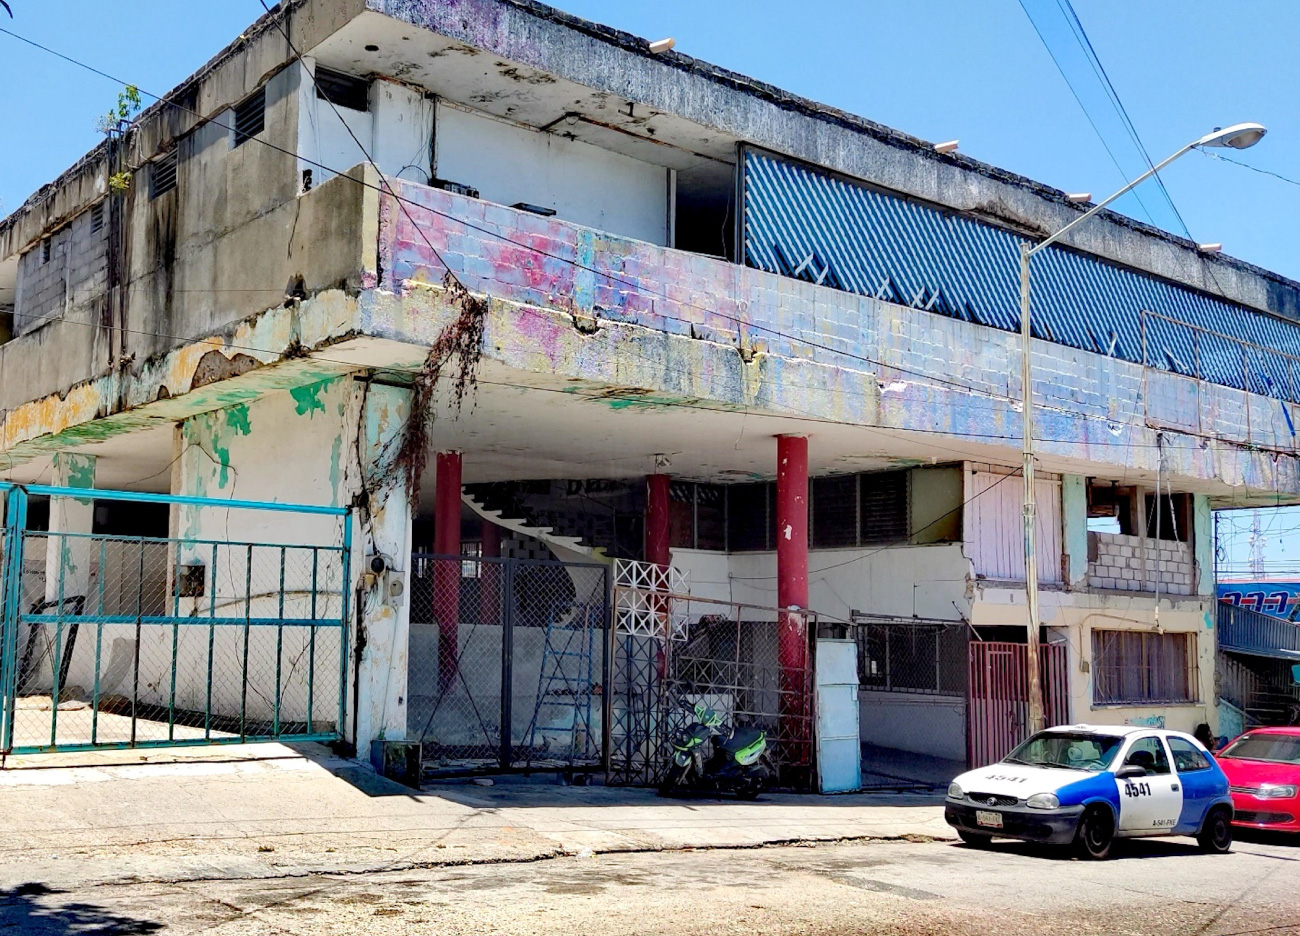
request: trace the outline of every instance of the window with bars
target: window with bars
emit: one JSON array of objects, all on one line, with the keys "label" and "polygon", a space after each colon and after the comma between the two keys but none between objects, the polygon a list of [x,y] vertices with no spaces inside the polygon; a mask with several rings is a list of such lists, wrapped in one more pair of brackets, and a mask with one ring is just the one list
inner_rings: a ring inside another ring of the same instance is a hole
[{"label": "window with bars", "polygon": [[264,86],[234,107],[234,132],[233,147],[239,146],[261,133],[265,127],[266,90]]},{"label": "window with bars", "polygon": [[326,68],[318,66],[314,75],[316,94],[319,99],[327,101],[337,106],[364,112],[369,109],[369,81]]},{"label": "window with bars", "polygon": [[904,544],[909,539],[909,471],[903,470],[861,474],[859,516],[860,545]]},{"label": "window with bars", "polygon": [[811,545],[816,548],[852,547],[858,545],[858,505],[859,475],[849,475],[814,478],[811,483]]},{"label": "window with bars", "polygon": [[1110,630],[1092,630],[1093,701],[1098,704],[1194,703],[1198,698],[1195,634]]},{"label": "window with bars", "polygon": [[870,690],[958,696],[966,696],[968,676],[968,632],[965,624],[880,622],[859,624],[855,629],[858,650],[859,680],[862,688]]},{"label": "window with bars", "polygon": [[178,168],[178,151],[174,149],[170,152],[158,157],[152,161],[151,165],[149,182],[149,192],[151,200],[173,190],[177,187]]}]

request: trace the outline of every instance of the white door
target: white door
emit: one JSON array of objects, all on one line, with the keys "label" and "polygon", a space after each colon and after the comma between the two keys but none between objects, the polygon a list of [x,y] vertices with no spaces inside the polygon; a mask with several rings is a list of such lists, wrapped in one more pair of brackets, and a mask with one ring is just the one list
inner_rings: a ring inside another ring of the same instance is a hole
[{"label": "white door", "polygon": [[1139,766],[1145,768],[1145,776],[1116,778],[1120,803],[1119,830],[1121,834],[1135,836],[1167,833],[1177,824],[1182,808],[1183,796],[1178,776],[1172,772],[1165,743],[1158,734],[1136,736],[1130,741],[1121,762],[1121,766]]}]

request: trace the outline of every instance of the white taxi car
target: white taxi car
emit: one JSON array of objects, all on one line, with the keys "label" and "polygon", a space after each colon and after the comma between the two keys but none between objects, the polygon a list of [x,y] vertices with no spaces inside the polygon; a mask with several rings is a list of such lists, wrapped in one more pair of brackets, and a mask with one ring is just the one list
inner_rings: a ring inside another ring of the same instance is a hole
[{"label": "white taxi car", "polygon": [[1000,762],[959,775],[950,785],[945,802],[945,819],[969,845],[984,846],[996,836],[1056,844],[1073,844],[1084,858],[1106,859],[1116,837],[1194,835],[1205,852],[1223,853],[1231,849],[1233,806],[1227,778],[1208,751],[1193,736],[1175,731],[1139,727],[1074,725],[1053,728],[1033,735]]}]

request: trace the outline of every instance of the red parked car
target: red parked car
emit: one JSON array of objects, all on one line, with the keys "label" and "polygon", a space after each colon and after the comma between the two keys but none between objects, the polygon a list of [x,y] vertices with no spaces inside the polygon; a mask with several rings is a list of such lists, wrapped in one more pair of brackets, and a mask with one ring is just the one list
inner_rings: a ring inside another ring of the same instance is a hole
[{"label": "red parked car", "polygon": [[1224,746],[1215,756],[1228,779],[1235,810],[1234,824],[1243,827],[1300,833],[1300,727],[1267,727],[1247,731]]}]

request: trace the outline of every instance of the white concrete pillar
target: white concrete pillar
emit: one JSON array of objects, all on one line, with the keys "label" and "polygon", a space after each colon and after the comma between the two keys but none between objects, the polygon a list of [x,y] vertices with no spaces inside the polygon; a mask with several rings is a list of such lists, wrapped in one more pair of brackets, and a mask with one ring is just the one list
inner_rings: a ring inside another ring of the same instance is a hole
[{"label": "white concrete pillar", "polygon": [[[355,667],[356,690],[355,736],[358,758],[367,758],[371,741],[406,739],[409,626],[409,564],[413,507],[406,491],[404,472],[392,462],[411,406],[409,389],[374,384],[364,393],[362,463],[365,467],[366,506],[358,512],[354,566],[362,586],[360,635],[363,646]],[[381,575],[370,574],[369,557],[381,554],[391,561],[389,570]]]},{"label": "white concrete pillar", "polygon": [[[45,596],[47,601],[62,602],[67,610],[72,610],[71,599],[81,597],[88,602],[91,584],[92,540],[87,536],[63,535],[93,533],[94,511],[93,497],[57,496],[50,499],[49,534],[46,543],[46,565]],[[96,456],[73,452],[57,452],[53,460],[53,486],[80,489],[93,489],[95,485]]]}]

